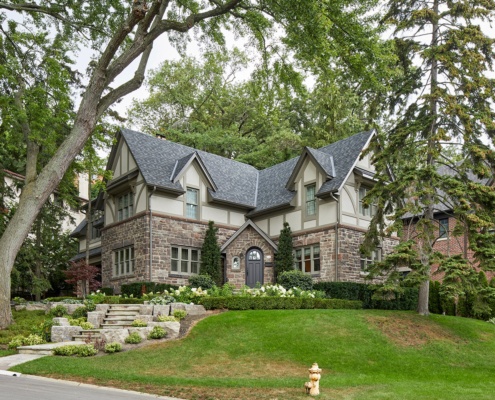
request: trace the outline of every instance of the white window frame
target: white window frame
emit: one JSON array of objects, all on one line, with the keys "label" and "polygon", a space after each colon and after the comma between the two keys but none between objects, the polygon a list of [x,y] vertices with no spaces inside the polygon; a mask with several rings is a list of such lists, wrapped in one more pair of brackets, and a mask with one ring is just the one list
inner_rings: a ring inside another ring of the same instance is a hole
[{"label": "white window frame", "polygon": [[132,275],[134,275],[135,269],[135,257],[134,246],[129,246],[127,247],[121,248],[114,251],[113,258],[113,277],[122,277]]},{"label": "white window frame", "polygon": [[[196,275],[200,273],[201,265],[201,250],[198,248],[179,246],[172,245],[170,249],[170,270],[171,274],[190,275]],[[194,255],[196,259],[193,259]]]},{"label": "white window frame", "polygon": [[[190,187],[187,187],[186,192],[186,218],[195,219],[199,219],[199,205],[200,199],[199,194],[199,189]],[[191,199],[189,195],[193,193],[194,193],[196,198],[195,199]]]},{"label": "white window frame", "polygon": [[121,221],[131,217],[134,213],[134,194],[131,190],[118,196],[117,201],[117,221]]},{"label": "white window frame", "polygon": [[358,192],[359,214],[363,216],[372,217],[376,214],[376,204],[371,204],[371,206],[365,207],[363,203],[364,198],[367,194],[369,190],[371,190],[372,189],[366,186],[360,186],[358,190]]},{"label": "white window frame", "polygon": [[377,249],[373,250],[369,256],[367,256],[363,254],[360,255],[360,260],[361,272],[366,273],[370,265],[374,263],[374,262],[381,261],[381,248],[375,248]]},{"label": "white window frame", "polygon": [[301,247],[294,249],[294,268],[303,272],[310,274],[319,274],[321,271],[321,249],[319,244],[313,244],[313,245]]},{"label": "white window frame", "polygon": [[[449,218],[447,217],[445,218],[439,218],[438,221],[439,228],[438,235],[439,235],[438,238],[441,239],[447,239],[449,236]],[[446,221],[446,223],[442,223],[442,221]]]},{"label": "white window frame", "polygon": [[[305,186],[305,213],[306,217],[315,217],[317,213],[316,191],[316,183],[312,183]],[[310,198],[310,189],[312,189],[312,195]]]}]

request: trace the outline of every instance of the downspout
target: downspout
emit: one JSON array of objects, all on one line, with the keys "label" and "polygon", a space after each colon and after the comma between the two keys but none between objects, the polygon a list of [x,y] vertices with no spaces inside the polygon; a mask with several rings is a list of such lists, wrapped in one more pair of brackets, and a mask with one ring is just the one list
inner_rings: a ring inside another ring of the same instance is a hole
[{"label": "downspout", "polygon": [[340,214],[340,204],[339,200],[335,197],[333,193],[330,194],[331,198],[335,200],[337,205],[337,219],[335,227],[335,281],[338,282],[339,280],[339,247],[339,234]]},{"label": "downspout", "polygon": [[152,280],[152,267],[153,249],[153,245],[152,241],[153,239],[152,218],[153,217],[151,203],[151,197],[156,190],[156,186],[153,186],[153,188],[149,195],[148,201],[149,213],[149,282],[153,281]]}]

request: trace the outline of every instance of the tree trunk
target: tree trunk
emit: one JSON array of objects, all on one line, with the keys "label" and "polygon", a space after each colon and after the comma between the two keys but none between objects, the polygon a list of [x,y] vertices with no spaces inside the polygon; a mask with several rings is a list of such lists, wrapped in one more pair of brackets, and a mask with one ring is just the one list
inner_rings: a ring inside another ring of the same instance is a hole
[{"label": "tree trunk", "polygon": [[70,165],[80,151],[95,126],[98,103],[103,90],[104,76],[100,80],[93,78],[98,82],[89,85],[82,101],[71,132],[52,158],[34,181],[27,182],[22,191],[17,209],[0,239],[0,329],[7,327],[11,324],[10,289],[10,275],[18,252],[42,206],[57,186]]},{"label": "tree trunk", "polygon": [[[426,205],[424,213],[425,224],[422,241],[421,252],[421,262],[423,265],[424,281],[420,284],[417,312],[421,315],[429,315],[429,286],[431,275],[431,259],[433,252],[433,246],[435,238],[434,229],[435,224],[434,217],[434,211],[435,195],[429,194],[425,196],[424,202]],[[435,168],[435,142],[434,138],[437,131],[437,102],[436,93],[438,86],[438,64],[435,52],[431,52],[433,53],[431,60],[430,108],[431,122],[427,140],[427,166]],[[435,48],[438,44],[438,31],[439,27],[437,18],[439,14],[439,7],[438,0],[434,0],[433,7],[433,15],[431,20],[432,30],[431,48]]]}]

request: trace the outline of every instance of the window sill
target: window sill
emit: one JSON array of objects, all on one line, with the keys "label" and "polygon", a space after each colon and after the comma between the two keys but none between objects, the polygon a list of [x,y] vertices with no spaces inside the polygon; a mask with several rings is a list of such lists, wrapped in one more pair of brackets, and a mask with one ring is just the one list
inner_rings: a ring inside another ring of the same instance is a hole
[{"label": "window sill", "polygon": [[110,281],[115,281],[120,280],[126,278],[131,278],[135,277],[135,276],[134,272],[133,274],[129,274],[123,275],[116,277],[115,276],[110,279]]},{"label": "window sill", "polygon": [[189,278],[189,277],[197,275],[198,274],[192,273],[170,273],[169,276],[171,278]]},{"label": "window sill", "polygon": [[364,277],[369,275],[369,272],[365,271],[360,271],[360,276],[364,276]]}]

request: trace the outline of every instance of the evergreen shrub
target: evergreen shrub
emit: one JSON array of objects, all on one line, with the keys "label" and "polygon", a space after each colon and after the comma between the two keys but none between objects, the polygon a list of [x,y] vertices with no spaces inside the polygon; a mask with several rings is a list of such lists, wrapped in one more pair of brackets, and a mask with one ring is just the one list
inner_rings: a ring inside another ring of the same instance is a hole
[{"label": "evergreen shrub", "polygon": [[87,357],[96,355],[98,352],[91,343],[84,345],[69,345],[57,347],[52,350],[54,355],[63,356],[70,356]]},{"label": "evergreen shrub", "polygon": [[211,277],[210,275],[205,274],[203,275],[194,275],[190,277],[189,278],[189,285],[193,288],[198,288],[200,287],[205,290],[213,288],[215,285],[216,287],[215,282]]},{"label": "evergreen shrub", "polygon": [[68,314],[67,308],[62,305],[58,305],[56,306],[50,310],[49,315],[52,317],[63,317],[63,316]]},{"label": "evergreen shrub", "polygon": [[201,251],[201,266],[200,275],[209,275],[211,278],[217,285],[221,285],[223,278],[221,268],[221,255],[220,246],[218,245],[217,234],[218,228],[214,226],[214,221],[209,221]]},{"label": "evergreen shrub", "polygon": [[121,287],[121,295],[126,296],[141,297],[143,288],[145,293],[154,292],[154,293],[159,292],[174,290],[178,289],[178,286],[169,284],[150,282],[136,282],[132,283],[124,284]]},{"label": "evergreen shrub", "polygon": [[116,352],[120,352],[122,350],[122,346],[120,343],[116,342],[112,342],[105,345],[104,350],[105,353],[107,353],[111,354]]},{"label": "evergreen shrub", "polygon": [[137,344],[141,343],[142,339],[140,335],[136,332],[134,332],[125,338],[125,343],[132,344]]},{"label": "evergreen shrub", "polygon": [[233,297],[207,297],[201,298],[200,302],[207,310],[216,309],[243,310],[250,310],[293,309],[362,309],[362,302],[358,301],[352,301],[337,299],[303,298],[289,297],[253,297],[235,296]]},{"label": "evergreen shrub", "polygon": [[155,326],[149,334],[148,337],[148,339],[160,339],[164,338],[167,334],[167,333],[164,328],[163,328],[159,326]]},{"label": "evergreen shrub", "polygon": [[293,244],[292,233],[288,222],[283,223],[283,228],[280,232],[278,247],[278,251],[275,258],[275,274],[277,278],[282,272],[287,271],[292,271],[294,267]]},{"label": "evergreen shrub", "polygon": [[372,285],[360,283],[346,282],[318,282],[313,285],[313,290],[320,290],[325,292],[327,297],[333,299],[358,300],[362,302],[364,309],[406,310],[415,310],[418,300],[418,289],[406,287],[402,293],[395,293],[394,298],[389,300],[379,299],[373,299],[373,296],[378,287],[377,285]]},{"label": "evergreen shrub", "polygon": [[297,270],[293,270],[289,271],[284,271],[277,276],[277,282],[281,285],[286,289],[290,289],[296,287],[302,290],[313,290],[313,281],[311,276],[301,271]]},{"label": "evergreen shrub", "polygon": [[72,318],[76,319],[81,318],[87,318],[87,315],[88,311],[85,305],[80,307],[76,308],[72,314]]}]

